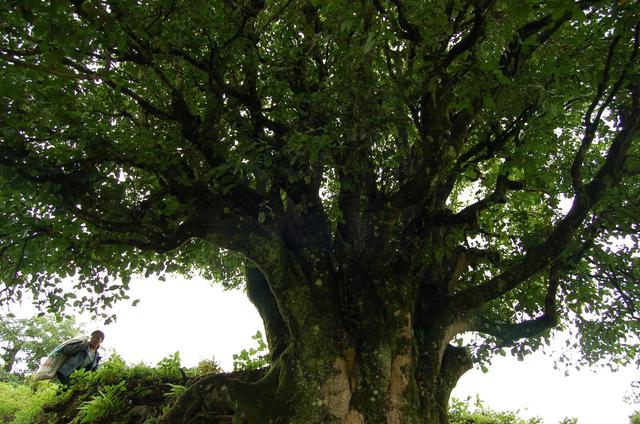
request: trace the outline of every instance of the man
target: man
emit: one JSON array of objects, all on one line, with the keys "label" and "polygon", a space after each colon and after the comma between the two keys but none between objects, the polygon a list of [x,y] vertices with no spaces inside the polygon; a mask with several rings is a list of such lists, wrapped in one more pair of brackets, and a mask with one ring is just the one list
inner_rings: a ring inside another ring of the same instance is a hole
[{"label": "man", "polygon": [[41,366],[34,376],[34,380],[49,379],[55,375],[64,386],[70,386],[69,376],[78,369],[83,368],[88,371],[95,371],[101,358],[98,352],[100,345],[104,340],[105,335],[102,331],[98,330],[91,333],[90,340],[79,338],[66,341],[54,349]]}]

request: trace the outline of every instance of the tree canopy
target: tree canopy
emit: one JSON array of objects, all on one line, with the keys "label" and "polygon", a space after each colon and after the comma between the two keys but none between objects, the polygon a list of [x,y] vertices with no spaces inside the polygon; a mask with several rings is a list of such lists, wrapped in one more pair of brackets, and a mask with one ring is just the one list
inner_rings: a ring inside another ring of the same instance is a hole
[{"label": "tree canopy", "polygon": [[4,363],[3,368],[5,372],[15,372],[17,367],[32,372],[38,369],[41,359],[45,357],[58,345],[62,342],[78,335],[80,329],[72,316],[58,322],[54,319],[42,316],[27,318],[17,318],[6,316],[0,316],[0,344],[3,352],[0,356]]},{"label": "tree canopy", "polygon": [[[197,273],[232,285],[247,284],[248,293],[263,317],[275,363],[307,363],[321,342],[328,353],[318,356],[320,386],[327,416],[358,419],[410,422],[413,403],[427,422],[445,422],[446,412],[431,410],[468,367],[467,350],[480,363],[507,347],[519,357],[539,347],[551,328],[568,326],[578,332],[573,340],[585,362],[637,360],[640,214],[639,77],[640,7],[633,1],[401,0],[354,2],[335,0],[254,0],[6,1],[0,8],[0,199],[0,266],[3,300],[19,298],[25,290],[53,311],[70,304],[109,316],[102,308],[126,296],[131,274]],[[329,422],[310,412],[314,396],[296,398],[308,411],[290,413],[302,422]],[[385,407],[375,402],[373,376],[384,375]],[[459,334],[475,331],[479,341],[467,347]],[[346,408],[330,393],[350,391]],[[383,374],[364,365],[385,364]],[[61,282],[68,277],[75,283],[70,291]],[[339,370],[341,384],[326,369]]]}]

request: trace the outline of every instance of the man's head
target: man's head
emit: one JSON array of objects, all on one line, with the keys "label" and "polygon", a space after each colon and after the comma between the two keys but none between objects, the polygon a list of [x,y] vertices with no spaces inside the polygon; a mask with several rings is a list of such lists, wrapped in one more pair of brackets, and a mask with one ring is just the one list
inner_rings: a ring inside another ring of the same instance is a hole
[{"label": "man's head", "polygon": [[91,347],[95,349],[97,349],[104,340],[105,336],[103,332],[99,330],[97,330],[91,333],[91,337],[89,342]]}]

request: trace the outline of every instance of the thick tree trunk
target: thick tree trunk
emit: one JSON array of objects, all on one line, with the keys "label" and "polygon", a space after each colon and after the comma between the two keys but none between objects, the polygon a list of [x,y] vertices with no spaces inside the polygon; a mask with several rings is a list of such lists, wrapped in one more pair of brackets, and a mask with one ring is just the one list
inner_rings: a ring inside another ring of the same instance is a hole
[{"label": "thick tree trunk", "polygon": [[[417,307],[418,289],[422,281],[415,277],[411,267],[400,269],[379,258],[366,260],[359,259],[354,247],[345,243],[335,248],[326,230],[328,226],[321,215],[308,214],[306,223],[295,215],[282,224],[281,235],[261,250],[262,257],[246,268],[247,293],[264,321],[267,339],[272,355],[272,364],[265,374],[247,379],[237,374],[213,376],[195,382],[159,423],[218,422],[216,417],[233,415],[238,422],[257,424],[279,423],[304,424],[363,424],[367,423],[408,424],[447,424],[447,406],[450,392],[460,375],[469,368],[469,359],[465,352],[447,344],[460,328],[435,308]],[[421,313],[420,330],[416,329],[415,312]],[[432,318],[425,320],[425,310],[430,310]]]},{"label": "thick tree trunk", "polygon": [[[312,279],[304,290],[290,294],[287,306],[268,298],[274,293],[265,289],[264,280],[254,268],[249,277],[249,294],[266,321],[267,336],[277,352],[270,368],[258,381],[235,374],[209,377],[195,383],[160,422],[167,423],[222,422],[215,418],[234,413],[237,420],[251,424],[274,423],[325,424],[333,423],[352,424],[377,423],[400,424],[447,424],[447,406],[450,392],[458,378],[469,366],[469,358],[463,350],[447,346],[447,328],[440,325],[432,333],[431,340],[422,340],[420,344],[434,346],[427,352],[420,352],[414,336],[411,310],[401,308],[402,296],[387,293],[388,301],[373,295],[354,302],[350,311],[338,310],[344,315],[335,317],[336,309],[318,307],[326,304],[320,296],[324,286],[334,284],[324,279]],[[275,310],[281,311],[277,319],[273,320]],[[282,332],[286,322],[287,336]]]},{"label": "thick tree trunk", "polygon": [[394,351],[382,345],[367,351],[357,352],[352,348],[337,356],[328,355],[326,351],[305,348],[301,345],[289,349],[278,359],[260,380],[255,381],[248,375],[214,375],[195,382],[160,423],[215,423],[233,413],[239,422],[255,424],[272,423],[324,424],[331,423],[353,424],[376,423],[401,424],[444,424],[448,422],[447,409],[449,394],[454,382],[450,377],[458,374],[454,372],[430,377],[437,384],[430,386],[424,384],[424,376],[418,381],[415,370],[415,356],[412,351]]}]

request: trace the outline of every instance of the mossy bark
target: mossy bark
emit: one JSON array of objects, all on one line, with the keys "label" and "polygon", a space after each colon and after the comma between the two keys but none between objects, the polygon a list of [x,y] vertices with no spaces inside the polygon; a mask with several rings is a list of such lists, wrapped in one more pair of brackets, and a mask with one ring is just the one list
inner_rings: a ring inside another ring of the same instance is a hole
[{"label": "mossy bark", "polygon": [[[323,292],[323,286],[337,283],[314,275],[303,288],[293,288],[287,292],[287,308],[279,307],[280,303],[268,303],[271,307],[260,306],[263,318],[275,316],[273,307],[278,306],[277,322],[266,323],[268,338],[279,351],[263,377],[256,381],[246,381],[240,376],[213,377],[193,385],[178,404],[182,404],[167,415],[163,423],[196,422],[216,422],[217,417],[234,412],[236,421],[254,424],[281,423],[319,424],[342,423],[354,424],[375,423],[402,424],[447,423],[447,406],[450,390],[469,363],[465,353],[447,345],[445,328],[432,332],[432,339],[419,345],[433,345],[432,350],[421,352],[414,335],[412,310],[402,307],[401,296],[391,296],[386,302],[376,296],[364,297],[348,311],[325,306],[339,304],[333,297],[330,303],[321,298],[339,290]],[[260,295],[252,294],[253,298],[265,300],[268,296],[262,291]],[[286,275],[297,275],[291,269]],[[282,328],[286,328],[287,334],[283,335]]]},{"label": "mossy bark", "polygon": [[417,276],[413,268],[394,258],[394,265],[386,258],[357,253],[354,246],[334,242],[322,217],[308,212],[305,219],[295,215],[283,223],[272,240],[249,261],[247,269],[247,293],[263,319],[273,359],[271,366],[258,381],[247,381],[237,376],[215,377],[192,386],[178,403],[161,423],[186,423],[197,414],[209,414],[213,423],[217,409],[233,410],[237,422],[256,423],[328,424],[335,423],[442,424],[447,422],[447,407],[450,391],[469,364],[467,353],[449,346],[449,342],[461,328],[460,318],[441,309],[438,302],[420,300],[422,291],[438,277],[450,274],[447,270],[434,268]]}]

